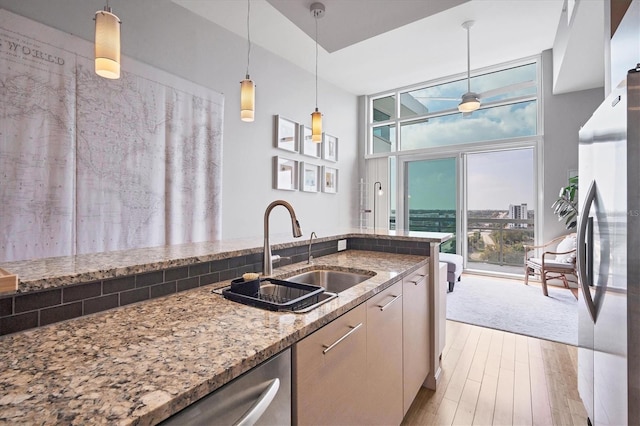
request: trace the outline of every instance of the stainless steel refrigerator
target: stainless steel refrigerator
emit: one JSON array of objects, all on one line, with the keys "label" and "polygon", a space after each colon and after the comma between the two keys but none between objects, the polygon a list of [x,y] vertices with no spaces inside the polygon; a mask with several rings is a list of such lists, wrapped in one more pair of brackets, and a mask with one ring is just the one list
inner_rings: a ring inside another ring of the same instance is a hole
[{"label": "stainless steel refrigerator", "polygon": [[579,296],[578,383],[579,391],[592,425],[621,425],[640,424],[640,65],[637,66],[609,95],[579,132],[579,197],[581,209],[578,224],[578,266],[581,290]]}]

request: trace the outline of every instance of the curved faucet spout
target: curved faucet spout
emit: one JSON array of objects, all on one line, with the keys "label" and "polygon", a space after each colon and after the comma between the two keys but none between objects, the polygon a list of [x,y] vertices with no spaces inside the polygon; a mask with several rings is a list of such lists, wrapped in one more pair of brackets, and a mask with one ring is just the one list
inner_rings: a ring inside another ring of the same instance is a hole
[{"label": "curved faucet spout", "polygon": [[269,204],[265,210],[264,219],[264,245],[263,268],[263,275],[268,276],[272,274],[272,258],[269,240],[269,217],[271,212],[276,206],[280,205],[286,208],[289,212],[291,219],[293,237],[298,238],[302,236],[302,232],[293,207],[287,202],[283,200],[276,200]]}]

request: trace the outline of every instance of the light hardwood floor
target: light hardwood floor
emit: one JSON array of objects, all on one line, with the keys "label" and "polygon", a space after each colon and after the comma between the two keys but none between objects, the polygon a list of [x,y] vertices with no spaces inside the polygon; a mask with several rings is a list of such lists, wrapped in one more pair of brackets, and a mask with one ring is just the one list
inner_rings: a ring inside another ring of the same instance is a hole
[{"label": "light hardwood floor", "polygon": [[577,348],[572,346],[496,330],[451,321],[447,321],[446,337],[447,342],[442,355],[442,376],[435,392],[422,387],[403,421],[404,425],[587,425],[587,415],[577,390]]}]

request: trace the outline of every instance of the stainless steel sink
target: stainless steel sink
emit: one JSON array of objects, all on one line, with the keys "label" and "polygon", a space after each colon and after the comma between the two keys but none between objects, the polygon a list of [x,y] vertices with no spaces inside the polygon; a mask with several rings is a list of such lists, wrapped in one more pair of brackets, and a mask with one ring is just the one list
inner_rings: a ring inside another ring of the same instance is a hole
[{"label": "stainless steel sink", "polygon": [[339,293],[348,289],[372,277],[372,275],[350,272],[334,270],[327,270],[321,269],[319,270],[314,270],[298,274],[291,277],[285,278],[288,281],[319,286],[324,287],[326,291],[334,293]]}]

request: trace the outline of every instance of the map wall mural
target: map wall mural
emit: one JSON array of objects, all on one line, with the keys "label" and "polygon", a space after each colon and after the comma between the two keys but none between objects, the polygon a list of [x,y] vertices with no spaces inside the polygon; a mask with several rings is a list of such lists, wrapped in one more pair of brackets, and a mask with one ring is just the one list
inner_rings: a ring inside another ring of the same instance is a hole
[{"label": "map wall mural", "polygon": [[0,9],[0,190],[0,262],[220,239],[220,222],[223,95],[129,58],[122,57],[122,74],[119,80],[105,80],[93,72],[92,43]]}]

